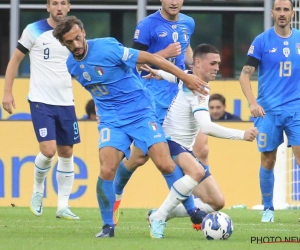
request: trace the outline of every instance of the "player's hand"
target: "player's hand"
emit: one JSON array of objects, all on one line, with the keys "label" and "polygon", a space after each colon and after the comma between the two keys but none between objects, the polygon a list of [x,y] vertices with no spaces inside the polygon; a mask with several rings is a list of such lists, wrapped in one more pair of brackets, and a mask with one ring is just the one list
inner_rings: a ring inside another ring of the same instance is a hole
[{"label": "player's hand", "polygon": [[5,92],[3,98],[2,103],[3,109],[9,113],[10,114],[12,114],[12,108],[16,109],[14,98],[12,94],[13,93],[9,93]]},{"label": "player's hand", "polygon": [[166,58],[175,57],[181,54],[181,44],[178,42],[174,43],[172,43],[167,46],[163,51],[164,53],[164,57]]},{"label": "player's hand", "polygon": [[209,88],[208,83],[202,80],[196,76],[192,74],[185,74],[185,75],[184,79],[181,79],[185,84],[187,88],[189,88],[196,96],[196,92],[197,92],[204,95],[208,95],[208,89],[210,89],[210,86]]},{"label": "player's hand", "polygon": [[244,138],[245,141],[251,141],[251,142],[255,139],[258,134],[258,131],[256,127],[252,127],[254,128],[251,128],[245,131]]},{"label": "player's hand", "polygon": [[158,70],[154,69],[153,69],[147,65],[145,63],[142,67],[141,65],[141,69],[145,71],[149,72],[149,74],[142,77],[142,78],[147,79],[153,78],[159,80],[163,79],[162,78],[162,77],[158,75]]},{"label": "player's hand", "polygon": [[264,110],[259,104],[255,103],[254,104],[250,104],[250,109],[251,115],[255,118],[261,116],[259,117],[264,117],[265,113],[266,114]]}]

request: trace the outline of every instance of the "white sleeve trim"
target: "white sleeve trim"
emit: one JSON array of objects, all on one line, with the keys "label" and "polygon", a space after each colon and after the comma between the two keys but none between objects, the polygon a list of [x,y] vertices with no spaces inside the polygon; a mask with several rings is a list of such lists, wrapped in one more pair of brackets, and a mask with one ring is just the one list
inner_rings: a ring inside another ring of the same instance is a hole
[{"label": "white sleeve trim", "polygon": [[203,111],[198,111],[194,112],[194,116],[197,121],[198,124],[201,131],[205,134],[216,137],[220,138],[236,140],[243,140],[244,138],[245,131],[236,129],[228,128],[219,125],[211,121],[211,119],[208,111],[201,110]]},{"label": "white sleeve trim", "polygon": [[162,70],[158,70],[158,75],[169,82],[174,83],[178,83],[177,81],[177,77],[172,74]]}]

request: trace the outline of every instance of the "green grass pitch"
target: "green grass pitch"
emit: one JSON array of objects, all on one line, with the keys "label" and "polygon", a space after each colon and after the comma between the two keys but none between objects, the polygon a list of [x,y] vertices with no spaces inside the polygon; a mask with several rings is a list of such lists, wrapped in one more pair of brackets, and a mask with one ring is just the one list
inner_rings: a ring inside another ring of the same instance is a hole
[{"label": "green grass pitch", "polygon": [[[275,223],[260,223],[261,215],[258,211],[247,210],[245,209],[221,210],[231,216],[234,226],[234,230],[232,235],[227,241],[209,241],[205,239],[201,232],[194,231],[188,218],[175,219],[168,221],[165,233],[165,239],[151,239],[149,236],[149,229],[146,222],[146,216],[147,209],[121,209],[120,220],[115,232],[115,238],[96,239],[94,235],[99,232],[102,226],[100,218],[99,210],[94,208],[72,208],[73,212],[82,218],[78,221],[68,221],[54,218],[56,209],[52,208],[44,208],[44,214],[40,217],[36,217],[32,215],[29,208],[21,207],[0,207],[0,249],[6,250],[13,249],[26,249],[56,250],[54,249],[71,250],[81,249],[114,250],[157,250],[173,250],[177,249],[188,250],[228,250],[267,249],[300,249],[300,223],[297,221],[300,216],[300,210],[294,210],[276,211],[275,218]],[[255,244],[257,242],[251,242],[251,237],[279,237],[283,240],[287,237],[299,241],[296,243]]]}]

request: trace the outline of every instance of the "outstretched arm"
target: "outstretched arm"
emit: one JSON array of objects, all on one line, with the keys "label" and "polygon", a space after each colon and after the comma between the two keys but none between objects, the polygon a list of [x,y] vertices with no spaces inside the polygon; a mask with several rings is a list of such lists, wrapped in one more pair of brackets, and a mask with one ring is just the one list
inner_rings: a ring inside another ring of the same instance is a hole
[{"label": "outstretched arm", "polygon": [[172,74],[183,81],[190,90],[194,90],[199,92],[202,94],[206,95],[209,93],[204,89],[207,88],[207,83],[203,81],[194,75],[190,74],[187,74],[183,71],[162,57],[158,55],[149,53],[144,51],[140,51],[138,58],[137,63],[150,64],[152,64],[159,68]]},{"label": "outstretched arm", "polygon": [[195,117],[199,125],[201,132],[208,135],[220,138],[228,139],[239,140],[253,141],[256,137],[258,133],[257,128],[251,128],[245,131],[236,129],[228,128],[219,125],[211,121],[211,119],[208,111],[204,110],[200,111],[196,111],[194,114],[194,118]]}]

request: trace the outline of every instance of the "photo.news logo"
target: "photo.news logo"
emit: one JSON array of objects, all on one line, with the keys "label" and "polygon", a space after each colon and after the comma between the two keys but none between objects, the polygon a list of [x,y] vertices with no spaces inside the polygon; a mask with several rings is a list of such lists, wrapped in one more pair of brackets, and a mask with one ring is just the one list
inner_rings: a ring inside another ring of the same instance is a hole
[{"label": "photo.news logo", "polygon": [[251,244],[265,244],[282,243],[296,243],[300,244],[300,237],[296,236],[287,236],[283,237],[279,236],[251,236],[250,241]]}]

